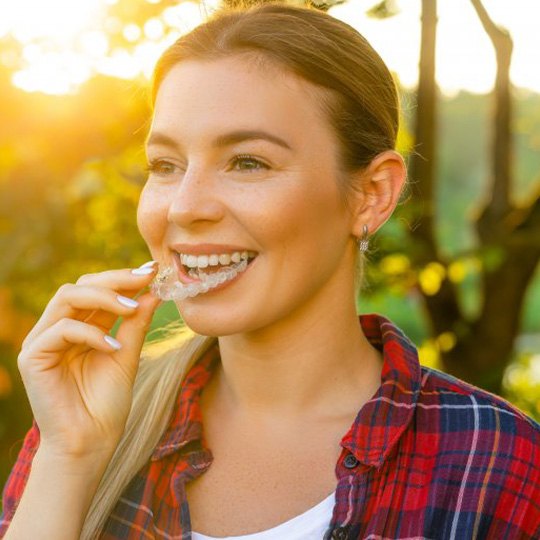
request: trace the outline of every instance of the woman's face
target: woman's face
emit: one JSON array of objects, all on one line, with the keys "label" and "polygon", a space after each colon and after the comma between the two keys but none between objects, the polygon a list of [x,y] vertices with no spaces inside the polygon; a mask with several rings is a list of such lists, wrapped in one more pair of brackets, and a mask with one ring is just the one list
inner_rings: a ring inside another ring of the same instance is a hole
[{"label": "woman's face", "polygon": [[198,263],[204,267],[206,254],[211,265],[219,255],[247,252],[255,254],[246,271],[216,290],[176,302],[187,325],[204,335],[226,335],[259,331],[301,316],[307,310],[321,310],[333,299],[353,294],[354,240],[351,234],[351,217],[339,188],[336,138],[311,84],[277,68],[261,69],[240,56],[212,61],[185,61],[172,68],[159,88],[147,151],[151,171],[141,196],[138,212],[138,225],[154,259],[166,264],[178,264],[180,280],[187,281],[177,254],[197,256]]}]

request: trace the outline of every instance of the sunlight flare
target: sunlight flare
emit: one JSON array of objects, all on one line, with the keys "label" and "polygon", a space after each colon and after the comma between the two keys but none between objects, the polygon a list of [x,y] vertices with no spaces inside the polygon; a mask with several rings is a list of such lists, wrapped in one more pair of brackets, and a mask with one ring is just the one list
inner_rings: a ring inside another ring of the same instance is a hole
[{"label": "sunlight flare", "polygon": [[[161,16],[150,18],[142,27],[130,21],[124,27],[119,19],[108,15],[107,10],[117,0],[50,0],[46,3],[41,0],[20,0],[7,6],[0,21],[0,38],[10,35],[21,45],[21,64],[12,76],[12,82],[16,87],[29,92],[37,91],[49,94],[64,94],[77,91],[79,87],[95,73],[128,79],[144,76],[148,78],[159,55],[182,34],[192,29],[204,19],[205,15],[217,7],[217,1],[205,2],[204,8],[196,2],[187,1],[165,9]],[[127,42],[135,45],[132,51],[117,47],[111,48],[108,33],[121,33]],[[3,54],[0,61],[10,60]],[[159,3],[159,0],[153,0],[149,3]]]},{"label": "sunlight flare", "polygon": [[20,43],[26,43],[38,39],[48,39],[60,44],[68,44],[74,40],[83,29],[93,22],[97,21],[105,4],[99,0],[79,0],[75,2],[71,0],[48,0],[44,2],[40,0],[19,0],[11,3],[2,9],[2,28],[5,33],[10,32]]},{"label": "sunlight flare", "polygon": [[[220,0],[182,1],[164,8],[160,15],[139,23],[121,20],[107,13],[117,0],[19,0],[15,2],[5,2],[0,19],[0,39],[9,35],[21,45],[22,65],[18,65],[12,82],[22,90],[59,94],[75,92],[86,79],[97,73],[123,78],[148,77],[156,60],[163,50],[181,35],[191,30],[220,6]],[[453,94],[463,89],[479,93],[489,92],[493,86],[496,66],[492,48],[468,0],[454,0],[450,3],[440,2],[437,47],[437,79],[444,94]],[[405,87],[412,88],[417,83],[420,39],[420,0],[398,1],[399,14],[386,20],[378,20],[366,17],[367,4],[360,0],[349,0],[332,8],[331,15],[349,23],[367,37]],[[498,0],[483,0],[486,7],[495,20],[505,25],[511,33],[515,44],[511,74],[514,85],[540,92],[540,70],[530,68],[540,64],[540,34],[536,29],[540,8],[539,0],[517,0],[513,3],[503,3]],[[120,34],[133,49],[120,49],[111,45],[110,34]],[[0,53],[0,62],[11,68],[15,63],[9,51]],[[137,0],[158,5],[161,0]]]}]

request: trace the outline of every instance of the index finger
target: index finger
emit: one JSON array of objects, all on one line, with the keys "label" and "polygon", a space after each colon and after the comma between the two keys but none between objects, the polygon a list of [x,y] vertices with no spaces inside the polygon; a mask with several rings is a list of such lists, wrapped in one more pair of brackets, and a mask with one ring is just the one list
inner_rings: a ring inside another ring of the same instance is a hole
[{"label": "index finger", "polygon": [[[122,296],[132,297],[141,292],[145,289],[155,274],[157,264],[146,263],[137,269],[127,269],[111,270],[93,274],[87,274],[80,277],[75,284],[84,287],[96,287],[96,289],[109,289]],[[44,310],[42,315],[34,327],[24,340],[23,345],[34,338],[61,318],[74,318],[81,321],[90,323],[106,331],[111,329],[119,315],[102,309],[75,309],[59,297],[60,288]]]},{"label": "index finger", "polygon": [[149,261],[139,267],[131,269],[128,268],[108,270],[96,273],[85,274],[79,277],[76,283],[78,285],[87,285],[105,287],[118,291],[122,290],[127,291],[132,291],[140,289],[141,278],[147,277],[155,272],[158,265],[157,261]]},{"label": "index finger", "polygon": [[[123,296],[132,297],[143,292],[143,289],[148,285],[150,277],[155,275],[158,264],[156,261],[150,261],[137,268],[131,269],[110,270],[93,274],[87,274],[82,276],[78,279],[76,284],[88,286],[105,287],[113,290]],[[113,326],[118,316],[109,312],[101,310],[90,310],[79,315],[84,322],[88,322],[107,331]]]}]

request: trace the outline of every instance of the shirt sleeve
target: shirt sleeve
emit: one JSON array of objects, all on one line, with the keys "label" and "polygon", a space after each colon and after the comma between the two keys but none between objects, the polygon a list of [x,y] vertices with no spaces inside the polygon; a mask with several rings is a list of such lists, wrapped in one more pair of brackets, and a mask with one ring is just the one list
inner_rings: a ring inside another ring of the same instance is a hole
[{"label": "shirt sleeve", "polygon": [[39,445],[40,436],[38,427],[34,419],[32,426],[26,434],[23,444],[16,461],[11,471],[3,490],[2,497],[2,513],[0,516],[0,539],[4,537],[11,522],[23,493],[30,472],[33,459]]}]

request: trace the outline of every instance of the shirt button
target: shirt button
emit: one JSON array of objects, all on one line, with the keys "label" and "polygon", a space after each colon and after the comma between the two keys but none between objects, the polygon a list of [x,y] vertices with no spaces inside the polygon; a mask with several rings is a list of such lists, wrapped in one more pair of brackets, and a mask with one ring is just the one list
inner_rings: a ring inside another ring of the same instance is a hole
[{"label": "shirt button", "polygon": [[352,454],[348,454],[345,458],[343,464],[344,462],[344,466],[348,469],[352,469],[358,466],[359,462],[356,457]]},{"label": "shirt button", "polygon": [[348,532],[348,528],[346,527],[338,527],[333,531],[332,536],[332,540],[348,540],[349,537]]}]

